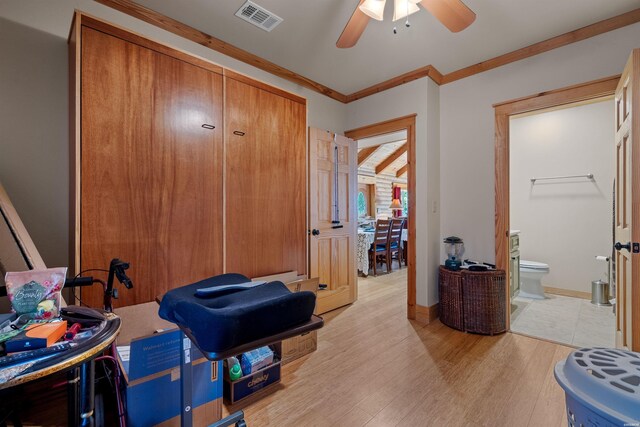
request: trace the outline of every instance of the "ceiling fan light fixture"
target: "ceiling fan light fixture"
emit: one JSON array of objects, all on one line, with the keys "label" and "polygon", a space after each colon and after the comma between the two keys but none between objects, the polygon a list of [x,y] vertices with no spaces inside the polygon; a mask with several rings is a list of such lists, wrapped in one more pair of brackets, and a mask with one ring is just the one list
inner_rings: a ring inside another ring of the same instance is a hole
[{"label": "ceiling fan light fixture", "polygon": [[414,13],[419,11],[421,9],[417,5],[418,1],[410,0],[394,0],[394,10],[393,21],[398,21],[396,20],[402,19]]},{"label": "ceiling fan light fixture", "polygon": [[360,10],[368,16],[379,21],[383,20],[384,9],[386,0],[365,0],[359,7]]}]

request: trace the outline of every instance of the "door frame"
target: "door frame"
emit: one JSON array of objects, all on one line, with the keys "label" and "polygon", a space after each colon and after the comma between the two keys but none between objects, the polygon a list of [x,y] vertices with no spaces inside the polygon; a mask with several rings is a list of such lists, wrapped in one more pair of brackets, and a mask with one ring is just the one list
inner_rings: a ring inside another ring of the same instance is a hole
[{"label": "door frame", "polygon": [[[616,75],[575,85],[565,87],[499,103],[493,105],[495,112],[495,252],[495,263],[497,269],[504,270],[507,278],[510,274],[510,262],[509,240],[510,220],[509,216],[510,204],[510,168],[510,154],[509,149],[510,139],[510,116],[536,111],[614,95],[620,76]],[[510,323],[511,309],[510,304],[505,304],[507,330],[510,330]],[[506,301],[510,301],[510,287],[506,286]]]},{"label": "door frame", "polygon": [[415,136],[416,126],[416,114],[409,115],[377,123],[346,131],[345,136],[355,140],[406,130],[408,147],[407,150],[407,162],[408,168],[407,172],[408,192],[408,246],[407,315],[407,319],[416,319],[416,244],[415,240],[416,232],[416,226],[415,222],[416,216],[415,206],[416,184],[416,140]]}]

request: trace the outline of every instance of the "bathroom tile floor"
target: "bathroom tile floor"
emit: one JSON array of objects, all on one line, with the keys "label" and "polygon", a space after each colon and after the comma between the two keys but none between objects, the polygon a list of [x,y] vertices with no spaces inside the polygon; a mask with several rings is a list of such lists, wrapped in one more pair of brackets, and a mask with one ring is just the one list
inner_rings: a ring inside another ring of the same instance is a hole
[{"label": "bathroom tile floor", "polygon": [[593,305],[589,300],[548,294],[545,300],[517,297],[512,300],[512,312],[511,331],[578,347],[615,347],[615,317],[611,306],[606,307]]}]

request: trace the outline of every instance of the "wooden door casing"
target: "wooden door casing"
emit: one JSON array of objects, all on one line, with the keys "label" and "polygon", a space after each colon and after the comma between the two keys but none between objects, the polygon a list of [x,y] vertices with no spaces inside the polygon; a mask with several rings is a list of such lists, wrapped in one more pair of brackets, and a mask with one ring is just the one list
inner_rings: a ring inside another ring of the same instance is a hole
[{"label": "wooden door casing", "polygon": [[225,271],[241,273],[251,277],[261,277],[295,270],[302,275],[307,274],[306,167],[306,108],[304,104],[225,75]]},{"label": "wooden door casing", "polygon": [[[621,77],[615,93],[615,136],[616,172],[615,203],[616,208],[615,223],[615,241],[623,244],[640,242],[640,150],[638,148],[639,122],[638,118],[640,98],[632,93],[640,86],[640,50],[636,49],[632,53]],[[616,310],[616,346],[640,352],[640,262],[638,254],[626,249],[615,250]]]},{"label": "wooden door casing", "polygon": [[[357,208],[356,204],[357,188],[357,146],[351,139],[322,130],[309,128],[309,218],[310,229],[319,231],[318,235],[311,234],[309,238],[310,258],[310,277],[319,277],[320,283],[327,284],[327,289],[319,292],[317,303],[317,313],[323,313],[354,302],[357,297],[357,275],[356,268]],[[334,161],[336,154],[338,161],[338,174],[337,174],[339,217],[340,224],[334,224],[335,182],[335,166]],[[332,228],[337,225],[342,228]]]},{"label": "wooden door casing", "polygon": [[[134,284],[134,289],[121,292],[114,305],[123,306],[152,301],[167,290],[222,273],[222,180],[214,178],[222,174],[222,75],[87,27],[82,27],[81,97],[82,105],[81,125],[80,270],[108,268],[110,259],[117,257],[129,262],[131,267],[128,272]],[[83,289],[83,303],[99,307],[102,303],[102,289],[92,287]],[[204,129],[203,124],[213,125],[216,129]]]}]

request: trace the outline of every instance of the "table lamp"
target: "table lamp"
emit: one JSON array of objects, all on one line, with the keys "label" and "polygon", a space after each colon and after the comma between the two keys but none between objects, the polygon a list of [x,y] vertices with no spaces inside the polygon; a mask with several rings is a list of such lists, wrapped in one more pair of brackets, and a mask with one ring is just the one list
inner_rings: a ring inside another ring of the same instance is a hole
[{"label": "table lamp", "polygon": [[394,198],[391,203],[390,208],[392,210],[402,210],[403,208],[403,207],[399,199],[395,198]]}]

